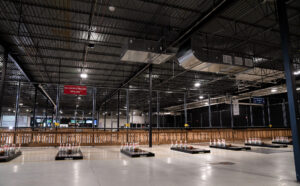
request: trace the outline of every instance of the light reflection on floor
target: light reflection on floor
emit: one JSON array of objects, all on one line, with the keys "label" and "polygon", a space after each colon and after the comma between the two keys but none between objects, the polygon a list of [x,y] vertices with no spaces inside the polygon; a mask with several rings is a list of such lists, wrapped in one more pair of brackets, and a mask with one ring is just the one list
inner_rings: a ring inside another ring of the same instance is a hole
[{"label": "light reflection on floor", "polygon": [[[212,149],[210,154],[187,154],[169,150],[169,145],[154,146],[152,149],[143,146],[145,150],[150,150],[155,153],[155,157],[145,158],[146,157],[132,159],[120,153],[118,146],[92,147],[82,147],[82,151],[84,155],[84,160],[75,160],[55,161],[54,158],[58,150],[52,147],[46,148],[22,148],[23,155],[8,163],[0,163],[0,185],[7,186],[17,185],[28,186],[36,185],[40,186],[61,185],[65,186],[84,185],[93,186],[120,185],[125,186],[129,185],[173,186],[180,185],[250,185],[298,185],[295,181],[295,176],[293,160],[293,154],[290,147],[287,149],[276,149],[276,153],[269,154],[253,152],[240,152]],[[209,149],[206,145],[200,147]]]}]

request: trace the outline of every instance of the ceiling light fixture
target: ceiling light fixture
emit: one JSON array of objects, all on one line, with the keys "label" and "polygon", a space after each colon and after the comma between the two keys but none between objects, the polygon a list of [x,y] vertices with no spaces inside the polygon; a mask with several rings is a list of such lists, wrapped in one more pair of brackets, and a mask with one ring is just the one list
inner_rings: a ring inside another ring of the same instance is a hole
[{"label": "ceiling light fixture", "polygon": [[298,70],[294,72],[294,75],[299,75],[300,74],[300,70]]},{"label": "ceiling light fixture", "polygon": [[199,96],[199,99],[204,99],[204,96]]},{"label": "ceiling light fixture", "polygon": [[85,73],[81,73],[80,77],[84,79],[87,78],[88,75]]},{"label": "ceiling light fixture", "polygon": [[272,88],[271,91],[273,93],[277,92],[278,91],[277,88]]},{"label": "ceiling light fixture", "polygon": [[201,84],[198,82],[197,82],[193,85],[196,87],[200,87]]},{"label": "ceiling light fixture", "polygon": [[109,6],[108,8],[110,12],[114,12],[116,8],[113,6]]}]

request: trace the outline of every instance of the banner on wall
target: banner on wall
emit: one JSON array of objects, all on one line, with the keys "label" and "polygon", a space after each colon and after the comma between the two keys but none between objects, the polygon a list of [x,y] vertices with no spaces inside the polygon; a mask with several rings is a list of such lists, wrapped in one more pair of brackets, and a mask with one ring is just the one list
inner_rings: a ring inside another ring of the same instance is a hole
[{"label": "banner on wall", "polygon": [[64,94],[68,94],[81,95],[87,95],[87,88],[86,86],[82,86],[68,85],[64,85]]}]

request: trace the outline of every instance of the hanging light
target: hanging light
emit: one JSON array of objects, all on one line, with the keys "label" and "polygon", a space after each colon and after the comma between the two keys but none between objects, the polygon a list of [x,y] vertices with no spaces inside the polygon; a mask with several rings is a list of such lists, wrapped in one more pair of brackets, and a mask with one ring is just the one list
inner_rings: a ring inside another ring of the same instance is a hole
[{"label": "hanging light", "polygon": [[87,78],[88,75],[85,73],[81,73],[80,77],[84,79]]},{"label": "hanging light", "polygon": [[198,82],[197,82],[193,85],[196,87],[200,87],[201,84]]},{"label": "hanging light", "polygon": [[111,5],[111,6],[108,7],[108,8],[110,12],[114,12],[116,8],[115,7]]},{"label": "hanging light", "polygon": [[204,96],[199,96],[199,99],[204,99]]},{"label": "hanging light", "polygon": [[278,91],[277,88],[272,88],[271,91],[273,93],[277,92]]}]

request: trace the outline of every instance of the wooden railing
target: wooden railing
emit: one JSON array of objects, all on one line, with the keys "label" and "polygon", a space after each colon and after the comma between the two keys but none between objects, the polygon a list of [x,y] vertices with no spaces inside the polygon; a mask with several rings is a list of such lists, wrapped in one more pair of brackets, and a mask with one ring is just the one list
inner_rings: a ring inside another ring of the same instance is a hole
[{"label": "wooden railing", "polygon": [[[24,146],[56,146],[62,143],[79,143],[82,145],[119,145],[126,142],[128,137],[128,142],[138,142],[141,144],[147,144],[149,135],[147,130],[133,130],[109,131],[86,129],[82,129],[78,130],[72,129],[45,130],[31,131],[30,129],[18,130],[17,131],[1,130],[0,133],[0,144],[13,143],[19,144],[20,142]],[[153,130],[152,138],[153,140],[153,144],[168,144],[175,141],[186,140],[190,143],[204,142],[213,139],[223,138],[229,141],[242,140],[251,137],[256,137],[264,139],[270,139],[277,136],[291,136],[291,129],[273,129],[252,128],[250,129],[191,129],[187,130],[183,129],[165,130]]]}]

